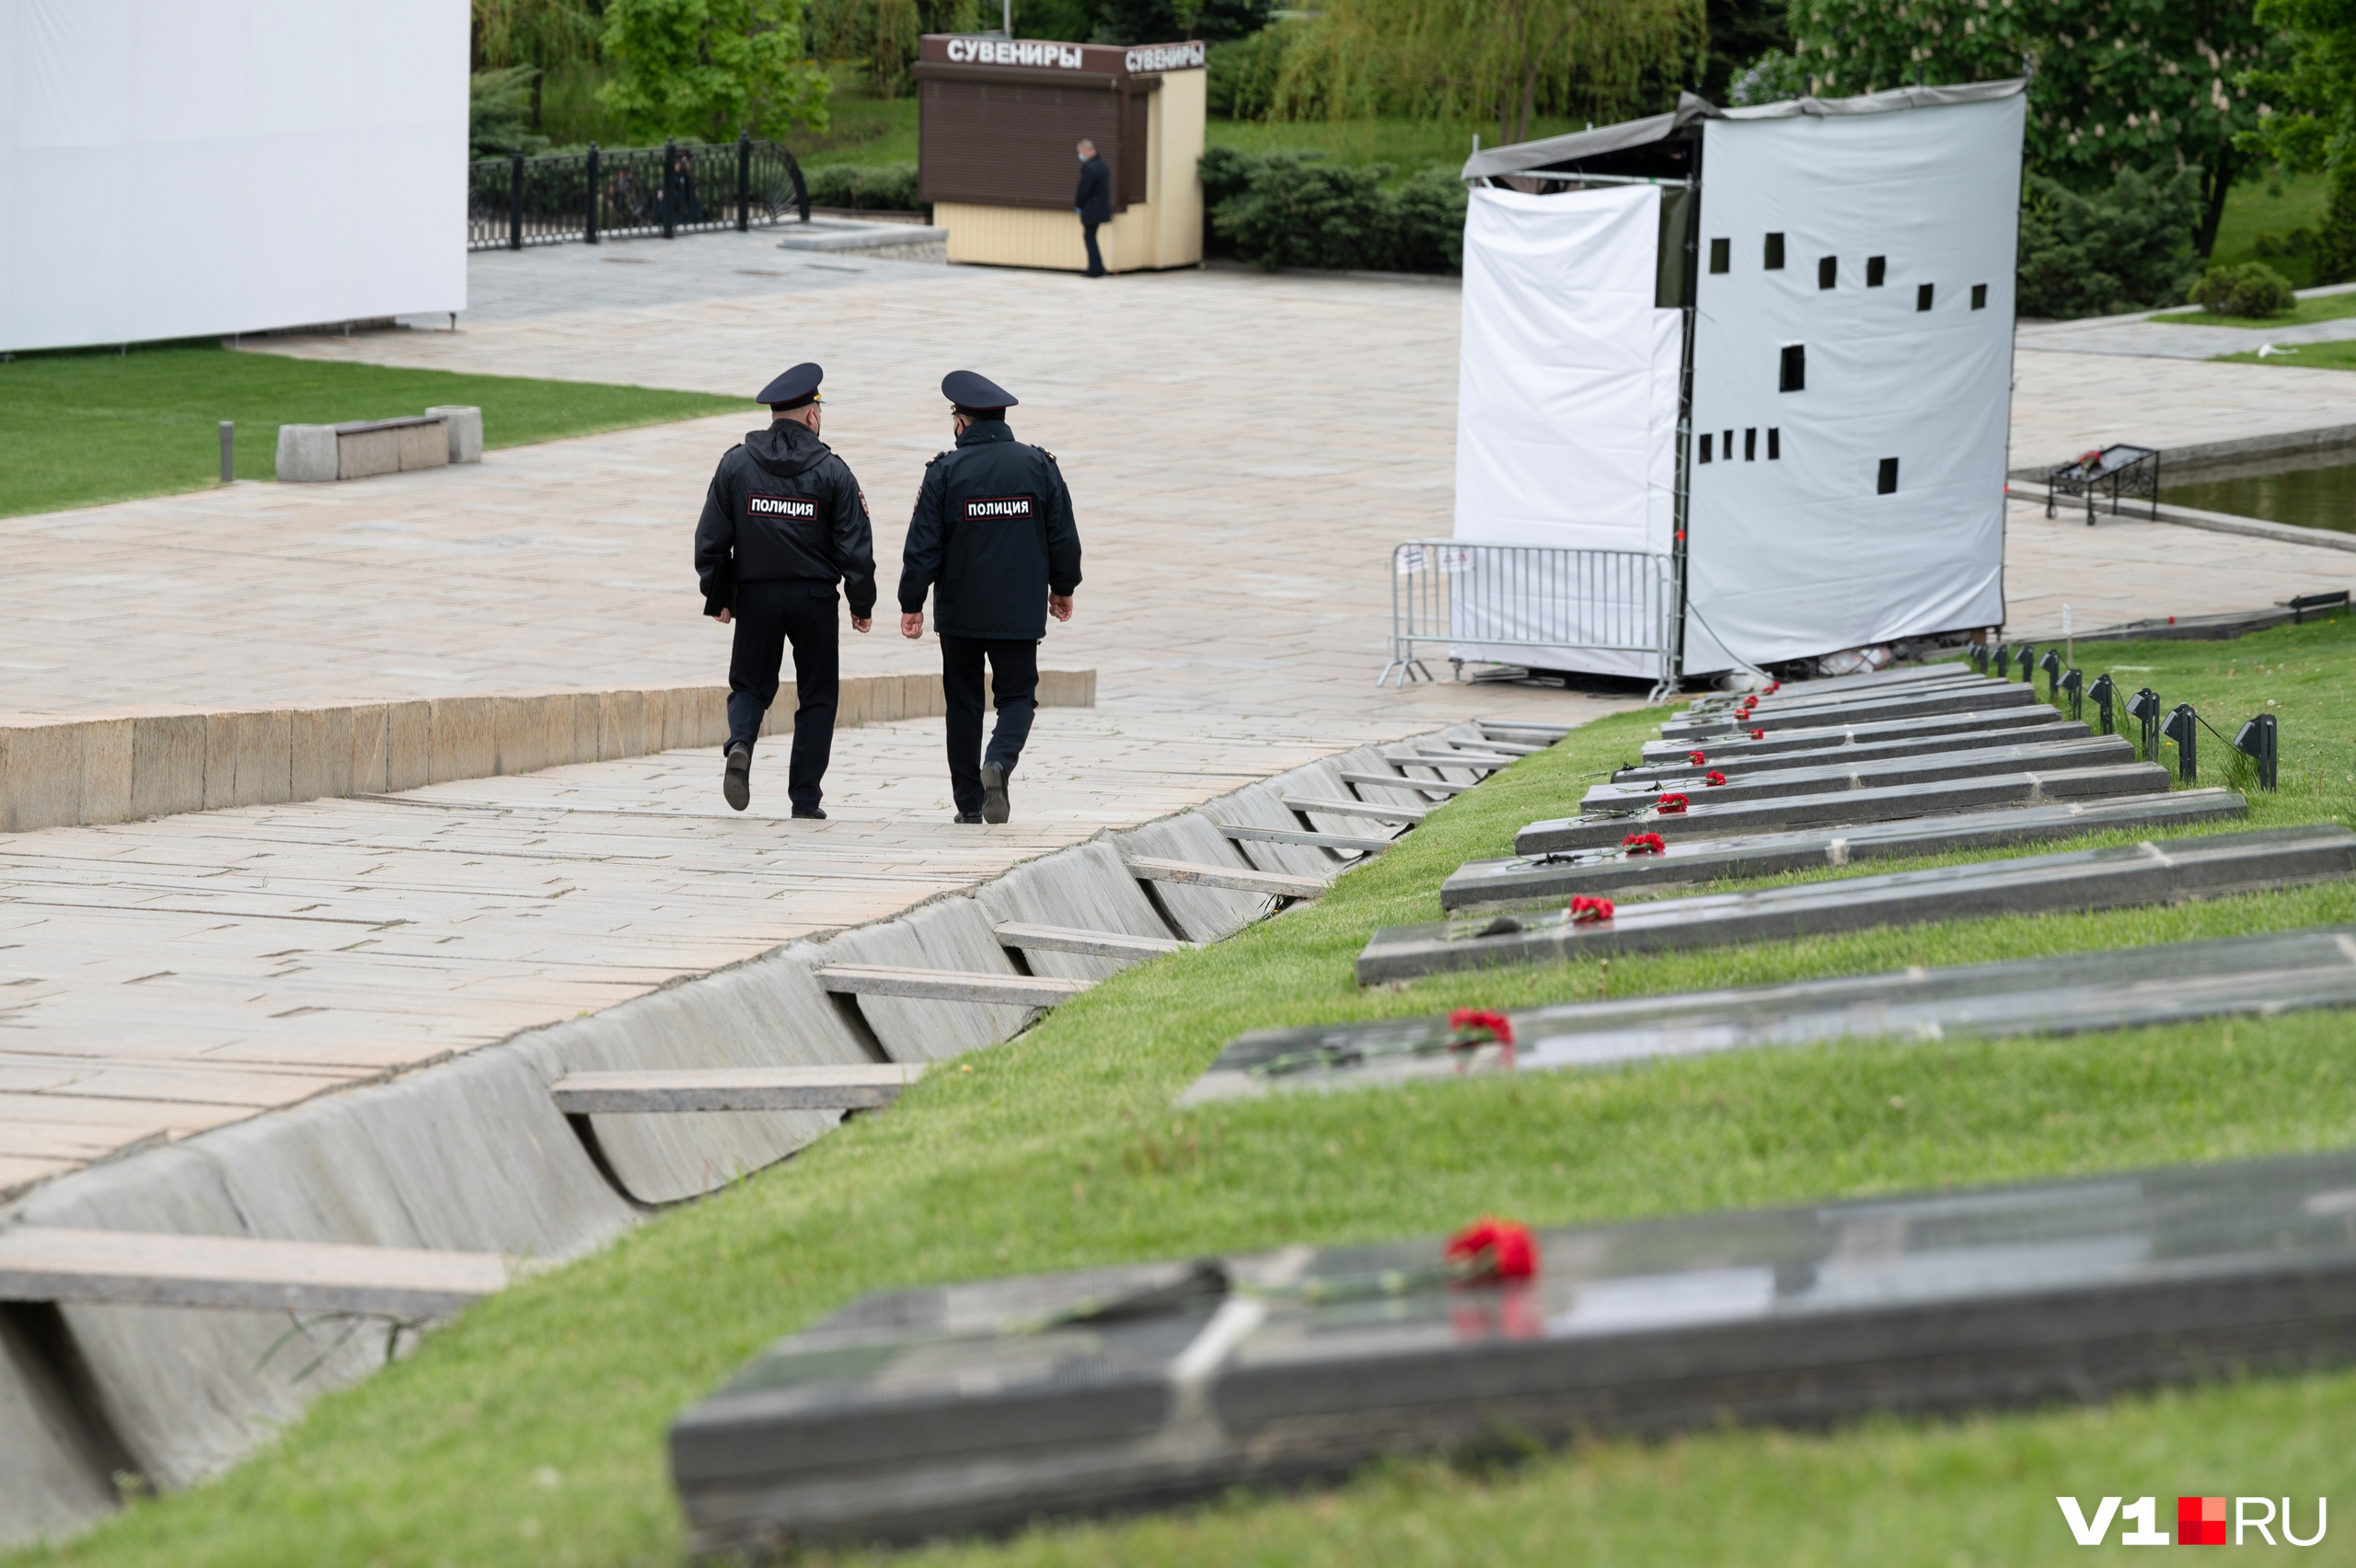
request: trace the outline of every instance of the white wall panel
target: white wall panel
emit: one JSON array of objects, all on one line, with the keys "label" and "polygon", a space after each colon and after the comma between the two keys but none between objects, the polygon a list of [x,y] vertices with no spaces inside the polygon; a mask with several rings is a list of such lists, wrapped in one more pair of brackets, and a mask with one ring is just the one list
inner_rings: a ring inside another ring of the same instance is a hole
[{"label": "white wall panel", "polygon": [[[1869,114],[1712,119],[1703,129],[1692,432],[1714,434],[1714,462],[1691,466],[1686,671],[1704,674],[1734,663],[1805,657],[1904,636],[2002,623],[2003,487],[2009,417],[2014,271],[2024,97]],[[1807,345],[1807,387],[1778,391],[1782,346]],[[1876,493],[1882,458],[1900,459],[1897,492]],[[1765,268],[1765,236],[1784,236],[1784,268]],[[1729,271],[1707,271],[1711,242],[1728,240]],[[1819,287],[1819,260],[1837,258],[1835,286]],[[1867,287],[1867,259],[1887,258],[1885,282]],[[1780,459],[1766,460],[1766,430],[1780,431]],[[1760,432],[1756,459],[1739,456],[1749,430]],[[1917,310],[1917,288],[1933,284],[1932,308]],[[1985,308],[1970,308],[1972,285],[1987,286]]]},{"label": "white wall panel", "polygon": [[465,304],[468,8],[461,0],[0,0],[0,348],[23,350],[224,334],[321,322],[461,310]]}]

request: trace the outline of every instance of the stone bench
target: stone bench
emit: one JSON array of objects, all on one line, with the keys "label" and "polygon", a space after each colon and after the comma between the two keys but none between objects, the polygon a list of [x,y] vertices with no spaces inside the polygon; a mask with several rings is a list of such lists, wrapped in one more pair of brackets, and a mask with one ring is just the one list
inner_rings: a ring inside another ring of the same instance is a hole
[{"label": "stone bench", "polygon": [[325,425],[287,424],[280,426],[276,456],[276,478],[283,482],[330,482],[480,460],[483,446],[479,408],[443,405],[418,416]]}]

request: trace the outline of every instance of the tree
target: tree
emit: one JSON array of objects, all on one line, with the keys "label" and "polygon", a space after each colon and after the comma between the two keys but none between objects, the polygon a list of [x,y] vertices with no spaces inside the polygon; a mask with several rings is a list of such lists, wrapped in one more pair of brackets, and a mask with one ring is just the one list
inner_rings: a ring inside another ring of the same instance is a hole
[{"label": "tree", "polygon": [[1648,77],[1694,81],[1707,46],[1703,0],[1328,0],[1321,17],[1308,26],[1288,53],[1275,112],[1285,118],[1389,114],[1422,119],[1494,120],[1502,142],[1525,139],[1536,112],[1586,112],[1597,119],[1619,118],[1636,108]]},{"label": "tree", "polygon": [[650,142],[671,135],[716,140],[732,138],[741,127],[762,135],[793,128],[825,129],[832,78],[802,48],[803,0],[608,0],[602,44],[615,75],[597,95],[633,139]]},{"label": "tree", "polygon": [[1916,82],[1948,83],[2031,75],[2026,158],[2031,169],[2083,192],[2104,189],[2121,167],[2162,175],[2188,166],[2200,169],[2202,201],[2195,247],[2205,257],[2213,243],[2225,196],[2241,160],[2235,139],[2259,123],[2262,100],[2251,97],[2244,74],[2270,62],[2280,52],[2268,29],[2255,17],[2249,0],[1792,0],[1789,16],[1796,53],[1822,95],[1862,93]]},{"label": "tree", "polygon": [[2259,97],[2259,121],[2240,140],[2244,150],[2298,170],[2328,169],[2329,203],[2323,229],[2317,236],[2316,281],[2320,283],[2356,277],[2356,0],[2258,0],[2258,21],[2281,30],[2285,45],[2279,59],[2251,70],[2242,85]]}]

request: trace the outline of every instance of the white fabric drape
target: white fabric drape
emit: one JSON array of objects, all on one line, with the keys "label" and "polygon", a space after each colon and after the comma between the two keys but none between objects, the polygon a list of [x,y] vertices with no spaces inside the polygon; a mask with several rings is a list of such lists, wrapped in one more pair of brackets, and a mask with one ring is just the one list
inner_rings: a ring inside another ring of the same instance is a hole
[{"label": "white fabric drape", "polygon": [[207,335],[464,308],[469,8],[461,0],[0,0],[0,347],[19,350]]},{"label": "white fabric drape", "polygon": [[[1466,225],[1454,536],[1461,541],[1669,554],[1672,532],[1677,386],[1681,351],[1679,312],[1655,308],[1660,193],[1648,185],[1547,196],[1484,189],[1472,191]],[[1453,657],[1653,676],[1658,662],[1642,653],[1483,643],[1484,634],[1623,641],[1640,610],[1620,587],[1599,599],[1594,584],[1537,571],[1530,561],[1486,564],[1477,552],[1454,582]]]}]

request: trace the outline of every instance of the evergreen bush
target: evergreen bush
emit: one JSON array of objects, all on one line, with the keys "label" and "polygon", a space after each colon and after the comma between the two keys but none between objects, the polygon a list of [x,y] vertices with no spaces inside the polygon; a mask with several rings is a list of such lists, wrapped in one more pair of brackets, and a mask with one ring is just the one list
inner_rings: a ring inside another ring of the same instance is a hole
[{"label": "evergreen bush", "polygon": [[2120,313],[2180,303],[2199,272],[2192,243],[2200,211],[2201,174],[2190,166],[2161,178],[2127,167],[2119,168],[2108,190],[2085,195],[2040,176],[2028,178],[2020,227],[2018,309],[2025,316],[2063,318]]},{"label": "evergreen bush", "polygon": [[2211,267],[2190,292],[2189,298],[2212,315],[2238,317],[2260,317],[2288,314],[2295,306],[2296,297],[2291,281],[2262,262],[2254,261],[2235,265]]},{"label": "evergreen bush", "polygon": [[1322,155],[1288,152],[1253,155],[1222,147],[1207,151],[1200,167],[1206,195],[1207,248],[1215,254],[1230,254],[1270,271],[1286,266],[1322,269],[1451,272],[1460,269],[1466,194],[1450,170],[1434,165],[1391,189],[1388,165],[1349,166],[1327,161]]},{"label": "evergreen bush", "polygon": [[838,208],[905,212],[919,209],[917,165],[911,161],[880,166],[834,165],[805,170],[805,184],[813,205]]}]

